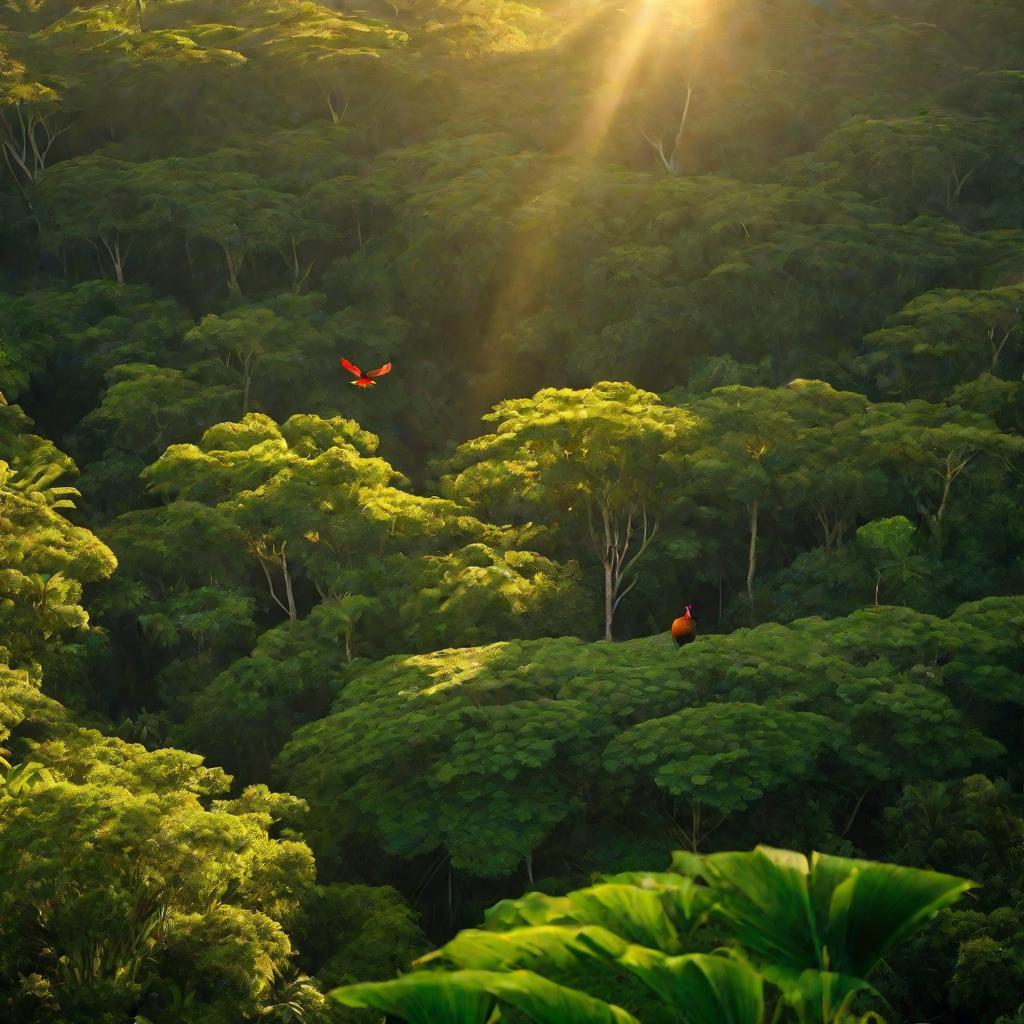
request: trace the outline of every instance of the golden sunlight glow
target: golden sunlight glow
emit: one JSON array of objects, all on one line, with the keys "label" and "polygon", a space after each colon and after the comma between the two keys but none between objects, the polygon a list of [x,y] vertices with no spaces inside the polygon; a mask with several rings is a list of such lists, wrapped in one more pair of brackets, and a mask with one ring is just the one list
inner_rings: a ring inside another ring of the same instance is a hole
[{"label": "golden sunlight glow", "polygon": [[[711,0],[635,0],[621,39],[602,64],[602,78],[575,142],[577,147],[591,153],[603,143],[634,77],[639,62],[646,54],[653,34],[664,27],[670,18],[683,16],[695,26],[701,24]],[[598,11],[596,7],[591,17]]]},{"label": "golden sunlight glow", "polygon": [[[559,249],[557,242],[562,232],[565,208],[571,203],[579,183],[581,164],[567,161],[563,157],[592,156],[603,146],[644,60],[648,59],[655,35],[668,22],[682,17],[699,27],[712,0],[634,0],[629,6],[618,8],[624,16],[621,36],[598,66],[600,70],[589,105],[578,128],[549,172],[541,176],[520,210],[543,224],[544,239],[538,246],[531,230],[524,231],[517,251],[511,254],[511,266],[494,305],[484,348],[491,354],[491,363],[484,375],[492,384],[504,380],[508,366],[496,365],[504,361],[500,335],[506,325],[516,319],[515,312],[535,299],[552,271],[553,256]],[[598,0],[572,22],[576,32],[610,9],[611,4]]]},{"label": "golden sunlight glow", "polygon": [[589,152],[596,151],[604,141],[635,70],[639,58],[644,51],[654,28],[658,21],[660,4],[654,0],[642,0],[639,5],[619,47],[613,50],[605,66],[604,80],[599,88],[579,134],[577,144]]}]

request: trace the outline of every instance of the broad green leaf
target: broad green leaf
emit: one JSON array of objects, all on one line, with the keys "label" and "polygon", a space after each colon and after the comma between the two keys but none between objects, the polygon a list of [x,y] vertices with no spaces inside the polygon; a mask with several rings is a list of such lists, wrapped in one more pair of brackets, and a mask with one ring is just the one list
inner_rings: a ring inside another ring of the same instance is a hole
[{"label": "broad green leaf", "polygon": [[334,990],[330,996],[348,1006],[376,1009],[403,1018],[411,1024],[485,1024],[490,1018],[492,999],[516,1008],[538,1024],[639,1024],[633,1016],[619,1008],[526,971],[502,972],[467,970],[448,973],[427,971],[410,974],[394,981],[359,984]]},{"label": "broad green leaf", "polygon": [[558,924],[571,921],[571,902],[565,897],[554,897],[541,893],[529,893],[518,899],[505,899],[496,904],[485,913],[484,928],[498,930],[526,925]]},{"label": "broad green leaf", "polygon": [[640,1024],[633,1016],[621,1008],[525,971],[517,971],[512,973],[494,975],[485,983],[488,991],[503,1002],[515,1007],[539,1024]]},{"label": "broad green leaf", "polygon": [[670,956],[633,944],[624,950],[603,944],[594,936],[582,935],[579,940],[581,946],[596,956],[614,963],[619,967],[634,974],[658,995],[663,1002],[680,1012],[687,1024],[761,1024],[764,1012],[763,983],[759,974],[739,961],[721,956],[705,954]]},{"label": "broad green leaf", "polygon": [[402,1018],[411,1024],[486,1024],[490,1017],[493,1000],[477,981],[461,978],[459,974],[422,972],[408,975],[392,981],[357,984],[333,990],[329,996],[348,1007],[372,1009]]},{"label": "broad green leaf", "polygon": [[482,930],[464,930],[444,946],[420,959],[418,965],[442,959],[461,967],[482,970],[499,970],[542,965],[554,968],[571,968],[577,962],[579,954],[578,940],[580,936],[590,936],[596,942],[624,949],[627,943],[609,930],[596,927],[578,927],[538,926],[511,930],[499,933]]},{"label": "broad green leaf", "polygon": [[669,872],[626,872],[604,878],[603,882],[610,885],[626,885],[657,894],[676,931],[680,933],[686,933],[697,927],[703,920],[711,901],[707,888],[696,884],[693,879]]},{"label": "broad green leaf", "polygon": [[692,870],[704,877],[711,887],[716,901],[714,912],[731,928],[734,938],[742,945],[770,962],[802,969],[821,966],[816,922],[808,888],[807,861],[802,855],[760,846],[751,852],[710,854],[697,860],[677,858],[674,866],[681,870]]},{"label": "broad green leaf", "polygon": [[679,935],[672,918],[666,911],[666,901],[662,892],[625,884],[605,884],[571,893],[569,899],[577,911],[578,921],[605,927],[629,941],[671,953],[680,951]]},{"label": "broad green leaf", "polygon": [[812,861],[811,888],[819,913],[827,906],[827,921],[822,934],[827,968],[864,978],[887,950],[940,910],[950,905],[975,884],[964,879],[934,872],[894,865],[852,860],[816,853]]}]

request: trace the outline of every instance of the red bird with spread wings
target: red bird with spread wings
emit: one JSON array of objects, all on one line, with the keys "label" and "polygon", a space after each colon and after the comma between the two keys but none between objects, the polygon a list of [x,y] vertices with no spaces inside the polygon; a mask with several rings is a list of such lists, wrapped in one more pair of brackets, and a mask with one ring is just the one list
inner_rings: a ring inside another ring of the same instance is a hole
[{"label": "red bird with spread wings", "polygon": [[375,386],[377,378],[385,375],[391,371],[392,363],[389,362],[374,370],[364,373],[361,369],[346,358],[341,358],[339,361],[341,366],[357,378],[349,382],[354,386],[365,388]]}]

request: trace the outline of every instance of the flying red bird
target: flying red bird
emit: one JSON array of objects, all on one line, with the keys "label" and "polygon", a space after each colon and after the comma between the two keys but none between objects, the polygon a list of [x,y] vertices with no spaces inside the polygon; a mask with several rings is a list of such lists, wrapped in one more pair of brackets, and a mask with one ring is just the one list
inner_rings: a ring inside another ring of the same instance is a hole
[{"label": "flying red bird", "polygon": [[383,376],[391,371],[392,363],[389,362],[374,370],[365,373],[357,366],[344,357],[338,361],[343,368],[355,376],[354,380],[350,382],[354,386],[365,388],[375,386],[376,382],[375,378]]},{"label": "flying red bird", "polygon": [[671,634],[677,645],[682,646],[696,639],[697,632],[696,623],[691,614],[692,606],[687,604],[684,615],[673,621],[671,628]]}]

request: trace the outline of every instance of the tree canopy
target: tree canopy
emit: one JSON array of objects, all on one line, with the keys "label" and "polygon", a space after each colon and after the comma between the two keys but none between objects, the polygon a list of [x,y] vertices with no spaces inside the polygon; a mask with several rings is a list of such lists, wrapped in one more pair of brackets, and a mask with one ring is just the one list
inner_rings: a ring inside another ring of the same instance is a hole
[{"label": "tree canopy", "polygon": [[[365,0],[8,0],[0,23],[0,879],[0,1019],[17,1024],[364,1024],[374,1017],[558,1020],[815,1024],[1021,1024],[1024,989],[1021,731],[1024,665],[1024,12],[1017,0]],[[893,918],[863,946],[862,919],[890,899],[936,921]],[[977,881],[967,902],[946,906],[946,878]],[[692,642],[676,648],[668,627],[688,609]],[[346,364],[392,370],[353,388]],[[792,905],[814,918],[812,934],[787,926]]]}]

